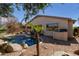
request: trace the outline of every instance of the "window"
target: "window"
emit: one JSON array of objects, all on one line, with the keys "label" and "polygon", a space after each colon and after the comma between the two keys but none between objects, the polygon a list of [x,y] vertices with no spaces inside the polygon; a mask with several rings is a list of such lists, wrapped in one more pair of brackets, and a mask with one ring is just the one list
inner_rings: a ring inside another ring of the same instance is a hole
[{"label": "window", "polygon": [[59,29],[57,30],[55,31],[57,32],[67,32],[67,29]]},{"label": "window", "polygon": [[46,30],[50,31],[54,31],[58,29],[58,23],[49,23],[47,24],[46,25]]}]

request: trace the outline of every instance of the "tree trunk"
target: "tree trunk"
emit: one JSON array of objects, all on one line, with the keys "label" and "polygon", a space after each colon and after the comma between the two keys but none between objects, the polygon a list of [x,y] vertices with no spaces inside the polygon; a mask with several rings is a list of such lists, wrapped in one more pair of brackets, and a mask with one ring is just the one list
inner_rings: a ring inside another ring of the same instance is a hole
[{"label": "tree trunk", "polygon": [[36,33],[36,38],[37,44],[36,44],[37,56],[39,56],[39,33]]}]

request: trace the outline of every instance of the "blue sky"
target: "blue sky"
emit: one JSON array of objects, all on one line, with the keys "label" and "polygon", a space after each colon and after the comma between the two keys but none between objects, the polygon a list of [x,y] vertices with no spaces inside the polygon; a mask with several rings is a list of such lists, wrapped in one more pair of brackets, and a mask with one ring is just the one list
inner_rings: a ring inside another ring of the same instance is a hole
[{"label": "blue sky", "polygon": [[[68,4],[69,3],[63,4],[58,4],[54,3],[56,4],[53,3],[53,4],[45,9],[45,13],[44,13],[40,11],[39,14],[52,16],[56,16],[67,17],[77,20],[79,17],[79,4],[78,3],[74,3]],[[22,11],[17,11],[15,8],[15,12],[12,14],[15,15],[18,19],[20,21],[23,19],[24,13],[22,9],[20,10]],[[78,25],[78,22],[77,23]]]}]

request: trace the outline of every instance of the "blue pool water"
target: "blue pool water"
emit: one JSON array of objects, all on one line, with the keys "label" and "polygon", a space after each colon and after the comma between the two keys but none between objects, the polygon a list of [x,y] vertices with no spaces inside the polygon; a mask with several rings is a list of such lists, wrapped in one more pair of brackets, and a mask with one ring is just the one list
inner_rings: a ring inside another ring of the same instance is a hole
[{"label": "blue pool water", "polygon": [[16,43],[20,44],[25,43],[29,45],[30,46],[34,45],[35,43],[36,45],[36,40],[34,38],[23,36],[18,36],[14,37],[9,37],[9,40],[8,41],[12,43]]}]

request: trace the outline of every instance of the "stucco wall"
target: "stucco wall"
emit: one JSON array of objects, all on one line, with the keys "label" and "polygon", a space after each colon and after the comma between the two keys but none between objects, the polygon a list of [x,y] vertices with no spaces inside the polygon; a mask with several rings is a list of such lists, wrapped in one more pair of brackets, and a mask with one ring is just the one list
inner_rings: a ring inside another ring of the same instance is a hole
[{"label": "stucco wall", "polygon": [[68,37],[71,38],[73,37],[73,21],[69,20],[68,23]]},{"label": "stucco wall", "polygon": [[53,38],[55,39],[67,41],[68,39],[68,32],[53,32]]},{"label": "stucco wall", "polygon": [[53,36],[53,31],[45,31],[43,34],[47,36]]},{"label": "stucco wall", "polygon": [[58,23],[59,24],[59,28],[68,28],[68,21],[65,19],[66,20],[62,19],[55,18],[47,17],[39,17],[35,18],[32,22],[34,24],[40,24],[44,26],[46,26],[46,24],[51,23]]},{"label": "stucco wall", "polygon": [[[40,24],[44,26],[45,28],[43,29],[46,29],[46,24],[49,23],[58,23],[59,27],[58,25],[59,29],[64,29],[62,28],[68,29],[68,35],[67,33],[68,37],[72,37],[73,36],[73,32],[72,28],[73,22],[71,19],[70,21],[67,19],[63,19],[50,17],[39,17],[35,18],[32,22],[34,24]],[[50,31],[48,34],[46,30],[45,30],[47,34],[46,35],[50,34],[51,35],[52,35]]]}]

